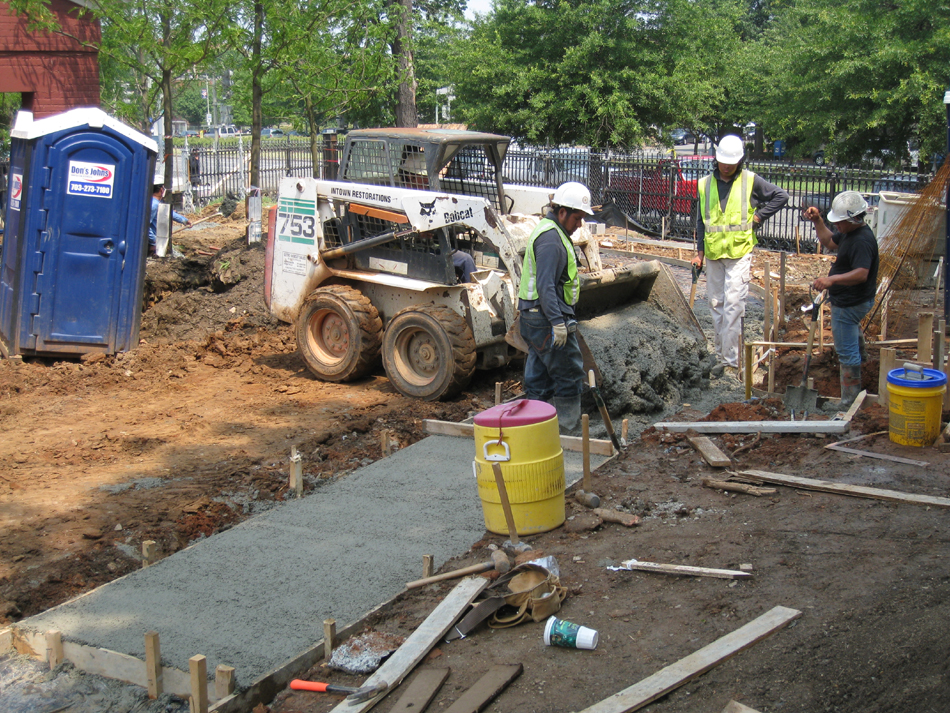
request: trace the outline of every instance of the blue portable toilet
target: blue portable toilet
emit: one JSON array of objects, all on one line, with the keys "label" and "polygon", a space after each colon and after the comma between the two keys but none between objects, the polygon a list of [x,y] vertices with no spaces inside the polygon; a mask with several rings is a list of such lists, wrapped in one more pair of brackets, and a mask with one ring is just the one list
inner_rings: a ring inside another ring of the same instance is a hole
[{"label": "blue portable toilet", "polygon": [[12,132],[6,229],[0,267],[0,350],[5,356],[110,353],[128,350],[137,345],[141,316],[151,190],[157,146],[153,139],[125,125],[96,108],[83,108],[33,121],[31,112],[19,112]]}]

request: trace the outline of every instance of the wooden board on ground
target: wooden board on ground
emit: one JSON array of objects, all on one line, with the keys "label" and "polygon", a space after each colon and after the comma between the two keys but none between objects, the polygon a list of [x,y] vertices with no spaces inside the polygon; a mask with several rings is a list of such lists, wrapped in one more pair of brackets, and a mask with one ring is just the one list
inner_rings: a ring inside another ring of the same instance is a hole
[{"label": "wooden board on ground", "polygon": [[638,710],[774,633],[802,615],[800,611],[784,607],[777,606],[749,623],[647,678],[585,709],[580,713],[628,713]]},{"label": "wooden board on ground", "polygon": [[843,484],[820,480],[756,470],[745,470],[739,474],[759,481],[788,486],[808,490],[903,503],[946,508],[950,508],[950,499],[932,496],[919,495],[890,490]]},{"label": "wooden board on ground", "polygon": [[648,571],[683,576],[701,576],[726,579],[746,579],[752,577],[750,573],[741,571],[666,564],[639,561],[634,559],[621,562],[621,567],[630,570]]},{"label": "wooden board on ground", "polygon": [[450,672],[450,668],[423,668],[415,677],[388,713],[423,713],[443,685]]},{"label": "wooden board on ground", "polygon": [[[423,423],[425,431],[431,435],[442,435],[469,438],[474,438],[474,424],[450,422],[430,419],[425,419]],[[595,455],[612,456],[614,452],[612,444],[609,440],[590,439],[590,453]],[[583,439],[578,437],[560,436],[561,449],[577,452],[583,452]]]},{"label": "wooden board on ground", "polygon": [[482,710],[493,700],[513,681],[520,676],[523,671],[523,665],[519,664],[495,665],[448,708],[444,713],[477,713]]},{"label": "wooden board on ground", "polygon": [[759,712],[734,700],[731,700],[726,706],[721,713],[757,713]]},{"label": "wooden board on ground", "polygon": [[[489,583],[487,579],[480,577],[462,579],[422,623],[382,665],[379,669],[363,682],[362,686],[373,686],[384,682],[389,685],[389,691],[393,690],[445,635],[461,614],[475,598]],[[385,698],[385,694],[360,704],[351,704],[345,701],[333,708],[331,713],[363,713]]]},{"label": "wooden board on ground", "polygon": [[836,421],[739,421],[717,422],[661,422],[654,424],[655,429],[673,432],[685,432],[692,429],[698,433],[716,434],[723,433],[737,434],[744,433],[785,433],[794,434],[817,433],[838,434],[847,432],[850,428],[850,421],[838,420]]},{"label": "wooden board on ground", "polygon": [[701,455],[708,464],[713,467],[730,467],[731,461],[707,436],[688,436],[688,440]]}]

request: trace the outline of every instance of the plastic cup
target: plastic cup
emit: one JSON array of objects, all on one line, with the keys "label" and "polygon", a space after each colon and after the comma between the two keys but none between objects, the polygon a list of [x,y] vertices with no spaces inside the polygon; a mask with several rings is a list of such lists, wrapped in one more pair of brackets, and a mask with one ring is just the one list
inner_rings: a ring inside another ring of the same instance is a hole
[{"label": "plastic cup", "polygon": [[544,633],[544,644],[570,648],[593,650],[597,646],[599,635],[597,631],[581,625],[551,616],[546,623]]}]

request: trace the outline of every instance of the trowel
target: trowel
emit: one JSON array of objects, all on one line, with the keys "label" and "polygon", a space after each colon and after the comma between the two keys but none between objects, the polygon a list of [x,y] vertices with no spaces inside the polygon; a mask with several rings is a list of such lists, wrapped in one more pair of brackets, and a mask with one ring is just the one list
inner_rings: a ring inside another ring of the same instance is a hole
[{"label": "trowel", "polygon": [[796,411],[802,412],[807,418],[807,412],[816,410],[818,394],[817,390],[807,388],[807,378],[818,320],[819,311],[824,300],[825,293],[821,292],[817,299],[813,299],[812,303],[805,305],[801,308],[803,312],[811,312],[811,320],[802,379],[798,387],[786,386],[784,404],[791,414],[791,419],[795,420]]}]

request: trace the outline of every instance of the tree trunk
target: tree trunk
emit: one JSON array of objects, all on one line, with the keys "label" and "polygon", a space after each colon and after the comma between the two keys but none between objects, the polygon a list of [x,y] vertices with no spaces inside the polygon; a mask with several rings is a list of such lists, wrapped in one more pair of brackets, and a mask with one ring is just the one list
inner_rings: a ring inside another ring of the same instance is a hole
[{"label": "tree trunk", "polygon": [[397,57],[400,77],[397,93],[396,114],[396,127],[416,127],[418,123],[416,104],[416,96],[417,84],[414,72],[414,61],[412,51],[412,0],[394,0],[394,10],[399,13],[399,17],[396,29],[396,37],[392,45],[393,54]]},{"label": "tree trunk", "polygon": [[263,71],[261,53],[261,47],[264,17],[264,8],[262,2],[255,2],[254,9],[254,33],[252,43],[252,130],[250,168],[250,185],[259,187],[260,183],[261,132],[262,126],[262,87]]}]

